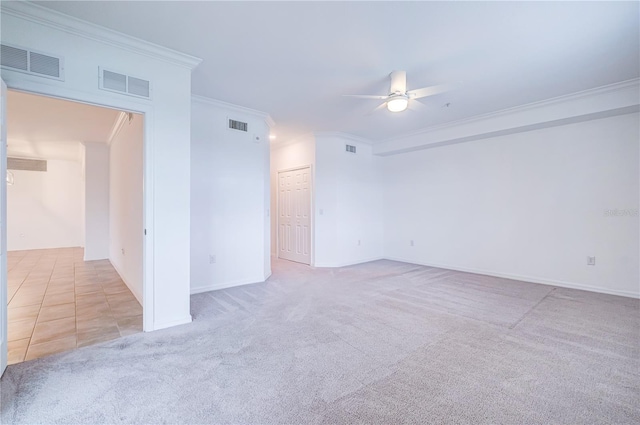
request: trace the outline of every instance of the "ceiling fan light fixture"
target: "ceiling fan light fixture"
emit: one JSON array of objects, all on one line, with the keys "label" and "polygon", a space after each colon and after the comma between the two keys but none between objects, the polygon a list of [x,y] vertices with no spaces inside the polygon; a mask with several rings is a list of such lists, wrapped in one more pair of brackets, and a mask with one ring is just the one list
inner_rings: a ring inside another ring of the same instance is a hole
[{"label": "ceiling fan light fixture", "polygon": [[405,96],[398,96],[392,98],[387,101],[387,109],[391,112],[400,112],[406,110],[408,106],[408,98]]}]

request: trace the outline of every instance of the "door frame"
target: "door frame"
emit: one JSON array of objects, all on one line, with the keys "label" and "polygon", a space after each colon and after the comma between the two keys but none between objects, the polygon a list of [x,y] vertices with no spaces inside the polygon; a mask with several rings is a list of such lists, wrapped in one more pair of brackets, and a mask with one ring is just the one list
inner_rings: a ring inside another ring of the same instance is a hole
[{"label": "door frame", "polygon": [[0,278],[0,375],[1,377],[7,367],[8,355],[8,292],[7,288],[8,284],[7,272],[6,225],[6,192],[7,188],[6,175],[6,166],[7,162],[6,158],[7,144],[6,115],[7,100],[8,88],[4,80],[0,78],[0,82],[2,91],[0,102],[0,174]]},{"label": "door frame", "polygon": [[280,193],[279,189],[280,175],[281,173],[304,169],[308,168],[310,176],[310,188],[309,192],[310,202],[310,241],[309,239],[310,247],[309,246],[310,254],[310,266],[315,266],[315,211],[314,202],[315,198],[314,173],[313,164],[309,164],[283,169],[277,170],[276,175],[276,221],[275,219],[276,227],[276,258],[280,258],[279,254],[280,252],[279,222],[280,202]]},{"label": "door frame", "polygon": [[[54,86],[20,77],[5,81],[9,90],[65,100],[101,107],[139,114],[143,115],[143,227],[142,244],[143,254],[142,287],[143,328],[145,332],[154,330],[154,287],[155,283],[153,271],[154,253],[154,197],[153,176],[154,166],[153,143],[152,145],[154,110],[153,105],[145,101],[127,97],[122,99],[115,95],[81,91],[62,86]],[[6,270],[3,270],[5,281],[2,290],[6,290]],[[2,314],[6,315],[8,309],[4,305]],[[2,183],[6,189],[6,179],[2,178]],[[6,221],[2,226],[2,230],[6,232]]]}]

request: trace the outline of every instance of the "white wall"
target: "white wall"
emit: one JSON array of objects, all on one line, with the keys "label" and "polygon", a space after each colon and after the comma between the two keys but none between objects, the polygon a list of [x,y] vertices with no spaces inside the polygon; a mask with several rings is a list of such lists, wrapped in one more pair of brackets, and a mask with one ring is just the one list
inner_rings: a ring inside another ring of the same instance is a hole
[{"label": "white wall", "polygon": [[132,120],[124,124],[109,146],[108,179],[108,258],[123,280],[138,300],[142,303],[143,289],[143,234],[144,230],[143,219],[143,126],[144,116],[137,114],[132,114]]},{"label": "white wall", "polygon": [[[315,141],[316,150],[315,193],[315,265],[319,267],[336,267],[380,259],[383,255],[383,219],[379,180],[377,171],[380,158],[373,156],[371,145],[339,134],[316,134]],[[356,155],[345,151],[345,144],[355,145],[357,149]]]},{"label": "white wall", "polygon": [[83,143],[85,157],[83,162],[84,172],[84,189],[83,193],[84,205],[84,257],[85,261],[104,259],[109,258],[109,148],[106,143],[94,142]]},{"label": "white wall", "polygon": [[[145,113],[145,149],[148,162],[145,172],[145,197],[147,204],[145,221],[148,231],[146,239],[145,262],[148,266],[145,276],[144,330],[158,329],[190,321],[190,190],[190,157],[191,69],[199,62],[195,58],[142,42],[38,7],[25,2],[2,2],[1,38],[5,42],[64,57],[65,78],[63,82],[2,69],[2,77],[10,88],[18,89]],[[99,90],[99,66],[147,79],[152,83],[152,98],[147,100]]]},{"label": "white wall", "polygon": [[[278,173],[280,171],[305,166],[312,166],[312,177],[315,170],[315,139],[312,134],[308,134],[290,142],[272,145],[270,154],[271,170],[270,184],[271,204],[270,208],[271,212],[270,216],[271,242],[271,255],[277,256],[277,219]],[[313,187],[315,178],[312,178],[312,185]]]},{"label": "white wall", "polygon": [[[263,281],[271,274],[269,257],[270,235],[268,212],[269,204],[269,126],[265,123],[266,114],[241,108],[215,101],[194,97],[192,109],[191,174],[191,288],[192,293]],[[228,118],[248,122],[248,133],[228,129]],[[254,139],[255,135],[261,139],[257,143]],[[215,263],[211,263],[211,256],[215,256]]]},{"label": "white wall", "polygon": [[14,184],[7,187],[7,250],[41,249],[65,247],[78,247],[83,245],[82,194],[82,174],[81,165],[78,161],[58,160],[47,160],[47,172],[16,170],[10,170],[14,175]]},{"label": "white wall", "polygon": [[[639,227],[637,214],[639,201],[638,145],[640,140],[638,114],[624,115],[391,156],[383,159],[385,222],[385,256],[392,259],[514,278],[524,280],[630,296],[639,295]],[[630,211],[630,215],[606,216],[604,211]],[[586,266],[586,256],[596,256],[596,266]]]}]

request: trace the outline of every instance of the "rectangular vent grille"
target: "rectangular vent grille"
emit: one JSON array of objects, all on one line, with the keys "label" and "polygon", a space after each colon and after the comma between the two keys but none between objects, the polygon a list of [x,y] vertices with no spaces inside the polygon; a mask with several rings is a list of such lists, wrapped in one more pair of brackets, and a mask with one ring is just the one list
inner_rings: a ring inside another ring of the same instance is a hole
[{"label": "rectangular vent grille", "polygon": [[0,65],[5,68],[14,70],[34,75],[42,76],[59,80],[64,80],[63,70],[63,58],[54,56],[13,46],[2,44],[0,54]]},{"label": "rectangular vent grille", "polygon": [[0,57],[1,59],[1,66],[11,68],[24,71],[28,71],[28,51],[9,46],[3,44],[1,47]]},{"label": "rectangular vent grille", "polygon": [[30,68],[31,72],[56,78],[60,78],[60,62],[59,58],[54,57],[34,52],[30,52]]},{"label": "rectangular vent grille", "polygon": [[47,160],[27,159],[23,158],[7,157],[7,170],[15,170],[38,171],[47,171]]},{"label": "rectangular vent grille", "polygon": [[104,90],[112,91],[137,97],[150,98],[151,90],[150,81],[130,76],[120,73],[103,69],[101,69],[100,88]]},{"label": "rectangular vent grille", "polygon": [[355,154],[356,152],[356,146],[347,144],[346,147],[346,152],[353,153]]},{"label": "rectangular vent grille", "polygon": [[229,129],[237,130],[245,132],[249,131],[248,130],[248,123],[243,122],[234,120],[233,119],[229,119]]},{"label": "rectangular vent grille", "polygon": [[128,92],[131,94],[148,98],[150,94],[150,85],[149,81],[129,76],[128,79]]}]

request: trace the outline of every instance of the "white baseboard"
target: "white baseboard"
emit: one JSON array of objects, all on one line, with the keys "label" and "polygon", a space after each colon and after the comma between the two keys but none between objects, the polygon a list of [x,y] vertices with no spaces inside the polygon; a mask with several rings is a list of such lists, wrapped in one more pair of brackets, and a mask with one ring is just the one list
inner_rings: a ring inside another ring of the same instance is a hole
[{"label": "white baseboard", "polygon": [[138,290],[129,282],[125,276],[112,260],[109,257],[109,260],[111,264],[119,275],[125,284],[127,286],[139,303],[140,305],[144,307],[142,293],[138,293]]},{"label": "white baseboard", "polygon": [[191,323],[192,321],[192,317],[193,316],[189,315],[182,318],[166,322],[158,322],[154,323],[154,327],[153,330],[158,330],[167,328],[184,324]]},{"label": "white baseboard", "polygon": [[509,273],[505,273],[487,270],[464,267],[440,264],[434,263],[420,262],[413,260],[391,257],[387,257],[386,259],[394,261],[445,269],[465,272],[515,280],[534,283],[573,289],[583,290],[587,291],[633,298],[640,298],[640,293],[636,292],[619,290],[588,285],[572,282],[563,281],[533,276],[521,275]]},{"label": "white baseboard", "polygon": [[218,283],[195,287],[192,287],[190,292],[192,295],[195,294],[234,287],[244,285],[264,282],[271,274],[271,273],[264,279],[260,277],[240,280],[228,282],[224,282]]},{"label": "white baseboard", "polygon": [[317,263],[313,264],[313,267],[322,268],[337,268],[350,266],[385,259],[382,257],[375,257],[371,258],[359,260],[353,262],[337,263]]}]

